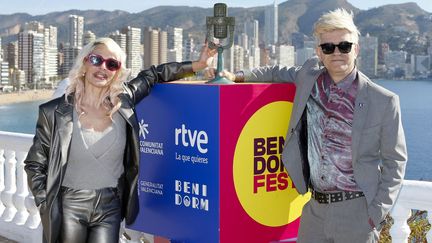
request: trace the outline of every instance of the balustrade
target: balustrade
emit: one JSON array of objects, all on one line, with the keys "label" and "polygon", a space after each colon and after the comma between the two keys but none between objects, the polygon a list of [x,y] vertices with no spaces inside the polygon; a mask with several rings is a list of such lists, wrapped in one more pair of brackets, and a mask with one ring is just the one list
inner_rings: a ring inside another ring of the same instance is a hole
[{"label": "balustrade", "polygon": [[33,135],[16,133],[4,132],[0,131],[0,235],[19,242],[38,243],[42,242],[42,228],[38,211],[35,205],[33,196],[29,192],[27,185],[27,178],[24,169],[24,161],[32,142]]},{"label": "balustrade", "polygon": [[[24,169],[24,161],[28,150],[32,143],[33,135],[7,132],[0,131],[0,235],[19,242],[32,243],[38,243],[42,242],[42,228],[38,211],[31,194],[27,186],[27,178]],[[432,182],[405,180],[397,201],[391,213],[394,223],[390,231],[393,243],[407,243],[410,230],[407,221],[411,214],[411,210],[423,210],[427,211],[427,221],[432,224]],[[432,243],[432,231],[427,232],[427,240]],[[150,243],[153,236],[145,234]],[[131,242],[122,237],[119,242]]]}]

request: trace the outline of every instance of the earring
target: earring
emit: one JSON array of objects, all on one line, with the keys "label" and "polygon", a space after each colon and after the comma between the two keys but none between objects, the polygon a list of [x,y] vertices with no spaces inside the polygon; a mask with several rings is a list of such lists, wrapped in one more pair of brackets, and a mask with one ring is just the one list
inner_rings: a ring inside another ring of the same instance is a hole
[{"label": "earring", "polygon": [[84,73],[86,72],[82,73],[82,77],[85,77],[86,73]]}]

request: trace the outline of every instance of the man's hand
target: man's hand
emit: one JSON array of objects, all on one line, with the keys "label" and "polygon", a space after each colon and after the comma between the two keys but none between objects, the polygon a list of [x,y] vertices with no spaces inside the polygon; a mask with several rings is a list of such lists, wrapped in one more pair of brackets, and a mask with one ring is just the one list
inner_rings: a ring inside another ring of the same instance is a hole
[{"label": "man's hand", "polygon": [[[204,70],[204,72],[205,78],[209,80],[214,79],[216,74],[216,69],[212,67],[210,67]],[[230,80],[235,82],[235,74],[230,72],[226,70],[224,70],[218,74],[220,75],[218,76],[224,77]]]}]

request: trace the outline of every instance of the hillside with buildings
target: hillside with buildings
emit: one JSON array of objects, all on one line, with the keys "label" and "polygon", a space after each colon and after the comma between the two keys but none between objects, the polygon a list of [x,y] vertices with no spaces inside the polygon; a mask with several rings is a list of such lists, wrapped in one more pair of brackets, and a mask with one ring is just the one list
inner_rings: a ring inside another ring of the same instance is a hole
[{"label": "hillside with buildings", "polygon": [[[1,63],[0,85],[26,88],[55,86],[57,82],[67,75],[80,48],[96,37],[109,36],[116,40],[128,55],[127,67],[131,69],[133,75],[143,68],[168,61],[190,60],[195,58],[205,37],[205,17],[213,15],[213,9],[183,6],[160,6],[137,13],[129,13],[124,11],[80,10],[71,10],[35,16],[24,13],[0,15]],[[288,0],[277,5],[249,8],[228,8],[228,15],[236,18],[235,34],[234,38],[235,46],[225,53],[226,69],[236,70],[254,67],[259,65],[276,64],[290,65],[301,64],[314,53],[314,43],[311,33],[313,24],[322,13],[340,7],[350,10],[356,15],[355,20],[362,34],[360,42],[362,50],[358,63],[366,74],[372,77],[395,78],[424,78],[430,76],[431,70],[432,14],[425,11],[413,3],[387,5],[363,11],[356,8],[345,0],[328,0],[324,1],[304,0]]]}]

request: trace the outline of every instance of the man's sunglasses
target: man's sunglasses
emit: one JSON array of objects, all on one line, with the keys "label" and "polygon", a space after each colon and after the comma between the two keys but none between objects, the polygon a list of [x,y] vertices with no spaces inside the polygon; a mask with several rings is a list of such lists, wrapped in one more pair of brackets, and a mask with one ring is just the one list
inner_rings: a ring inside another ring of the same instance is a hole
[{"label": "man's sunglasses", "polygon": [[319,45],[321,48],[324,54],[330,54],[334,53],[336,46],[339,49],[340,53],[344,53],[345,54],[350,53],[353,43],[347,41],[343,41],[336,45],[332,43],[324,43]]},{"label": "man's sunglasses", "polygon": [[107,69],[111,71],[115,71],[119,70],[121,66],[121,62],[113,58],[109,58],[105,59],[101,56],[97,54],[91,53],[86,58],[87,61],[94,66],[101,66],[105,61],[105,65]]}]

